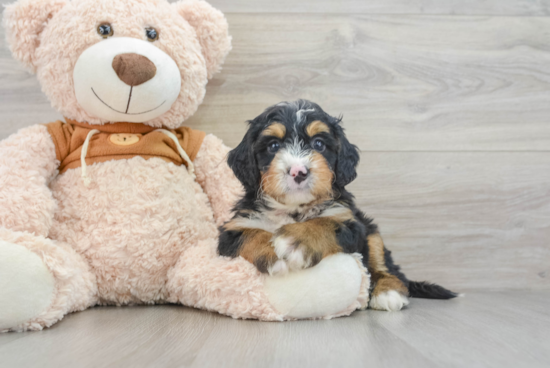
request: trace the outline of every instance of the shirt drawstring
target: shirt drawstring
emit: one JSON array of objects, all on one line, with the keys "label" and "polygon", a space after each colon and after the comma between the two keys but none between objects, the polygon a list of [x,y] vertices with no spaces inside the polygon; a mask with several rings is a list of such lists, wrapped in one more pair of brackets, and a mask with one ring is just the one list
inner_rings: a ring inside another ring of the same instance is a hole
[{"label": "shirt drawstring", "polygon": [[81,154],[81,177],[85,186],[87,187],[91,183],[91,179],[87,176],[87,172],[86,157],[90,140],[92,136],[100,132],[98,131],[100,130],[94,129],[88,133],[84,143],[82,147]]},{"label": "shirt drawstring", "polygon": [[164,129],[157,129],[154,131],[158,131],[163,133],[173,140],[182,159],[187,162],[188,172],[190,176],[194,179],[196,178],[194,171],[194,165],[193,163],[187,154],[183,149],[178,139],[175,134],[174,134],[168,130]]},{"label": "shirt drawstring", "polygon": [[[87,172],[86,157],[91,137],[99,132],[99,130],[95,129],[89,132],[82,147],[81,154],[81,177],[85,186],[89,186],[92,180],[88,177]],[[183,149],[177,138],[173,133],[168,130],[164,129],[157,129],[154,131],[158,131],[164,134],[174,141],[177,148],[179,154],[184,161],[186,161],[188,169],[188,172],[193,179],[197,178],[196,177],[194,171],[194,167],[193,163],[187,154]]]}]

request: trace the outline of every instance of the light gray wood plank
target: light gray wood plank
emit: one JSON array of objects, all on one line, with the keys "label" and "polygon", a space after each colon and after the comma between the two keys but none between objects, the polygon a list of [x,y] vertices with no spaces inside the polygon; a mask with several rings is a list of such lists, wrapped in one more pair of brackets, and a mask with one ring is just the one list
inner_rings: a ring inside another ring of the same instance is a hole
[{"label": "light gray wood plank", "polygon": [[450,301],[440,301],[413,299],[409,307],[400,312],[389,313],[369,310],[355,313],[350,317],[327,321],[323,320],[276,323],[237,320],[211,313],[178,306],[111,307],[95,308],[70,315],[49,330],[19,334],[13,333],[0,335],[0,359],[3,367],[161,367],[312,367],[335,366],[358,367],[509,367],[526,366],[536,368],[550,365],[550,320],[546,311],[550,298],[549,291],[528,292],[523,291],[489,292],[469,292],[465,297]]},{"label": "light gray wood plank", "polygon": [[456,290],[486,288],[548,289],[550,285],[550,177],[550,155],[537,153],[475,152],[464,153],[404,152],[362,152],[358,178],[348,187],[355,194],[359,207],[379,224],[382,235],[396,262],[401,265],[406,275],[413,280],[430,280]]},{"label": "light gray wood plank", "polygon": [[486,292],[470,294],[453,302],[441,302],[425,301],[422,306],[416,305],[413,313],[404,313],[400,315],[402,319],[397,322],[393,317],[383,313],[376,313],[378,322],[441,367],[503,367],[516,365],[528,367],[544,367],[548,365],[550,354],[550,331],[544,328],[550,321],[550,317],[533,313],[532,308],[522,309],[527,305],[535,305],[539,308],[544,305],[544,297],[536,293],[517,292],[499,293]]},{"label": "light gray wood plank", "polygon": [[236,145],[245,131],[244,121],[253,118],[268,106],[283,100],[306,98],[317,102],[332,115],[344,114],[344,126],[362,150],[385,151],[436,150],[547,150],[550,145],[550,125],[547,121],[550,113],[550,47],[547,41],[550,36],[550,18],[387,16],[345,16],[289,14],[228,14],[234,47],[221,73],[210,83],[204,104],[188,123],[192,126],[215,132],[230,145]]},{"label": "light gray wood plank", "polygon": [[299,321],[288,324],[270,323],[259,323],[255,321],[235,321],[223,324],[223,328],[218,329],[216,334],[211,334],[193,363],[192,367],[218,367],[222,366],[257,367],[380,367],[402,367],[406,366],[435,367],[434,363],[427,359],[381,325],[374,323],[370,315],[359,323],[356,319],[340,319],[318,323],[310,321]]},{"label": "light gray wood plank", "polygon": [[[209,83],[205,102],[187,123],[192,126],[218,135],[231,146],[236,145],[246,131],[244,121],[254,117],[270,104],[302,97],[318,102],[332,115],[344,114],[344,123],[354,142],[364,150],[380,151],[457,150],[547,150],[550,145],[550,125],[546,122],[550,114],[550,47],[547,41],[550,36],[550,18],[423,16],[358,16],[283,14],[228,14],[234,47],[222,72]],[[5,137],[21,126],[52,121],[59,117],[41,93],[37,81],[12,60],[6,48],[2,46],[0,56],[0,113],[2,117],[0,137]]]},{"label": "light gray wood plank", "polygon": [[372,14],[435,14],[458,15],[507,15],[530,16],[548,15],[550,11],[550,2],[546,0],[539,1],[527,0],[490,0],[486,1],[468,0],[388,0],[381,1],[373,0],[304,0],[300,1],[284,0],[275,1],[265,0],[234,0],[230,1],[224,0],[211,0],[210,3],[224,12],[261,13],[350,13],[355,14],[359,13]]}]

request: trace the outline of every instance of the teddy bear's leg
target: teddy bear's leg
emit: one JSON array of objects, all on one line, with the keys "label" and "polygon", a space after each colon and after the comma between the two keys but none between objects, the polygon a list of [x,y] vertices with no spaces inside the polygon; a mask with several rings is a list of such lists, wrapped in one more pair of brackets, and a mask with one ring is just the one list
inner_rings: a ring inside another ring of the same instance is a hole
[{"label": "teddy bear's leg", "polygon": [[218,256],[217,251],[217,239],[209,239],[201,241],[196,245],[187,249],[182,255],[177,263],[169,272],[167,288],[170,294],[169,301],[221,313],[236,318],[247,318],[273,321],[283,320],[283,316],[272,307],[264,291],[262,276],[252,264],[242,258],[230,259]]},{"label": "teddy bear's leg", "polygon": [[83,310],[96,303],[97,288],[95,277],[90,271],[88,265],[82,257],[66,244],[29,233],[12,231],[4,228],[0,228],[0,332],[34,330],[40,330],[53,324],[63,318],[65,314],[75,311]]},{"label": "teddy bear's leg", "polygon": [[240,257],[232,259],[217,256],[217,240],[212,239],[200,242],[197,246],[188,249],[169,273],[168,289],[170,293],[170,301],[214,311],[237,318],[250,318],[271,321],[279,321],[287,319],[314,318],[329,318],[351,314],[354,310],[366,308],[368,300],[368,292],[370,281],[367,271],[363,266],[359,255],[339,254],[325,258],[317,266],[304,270],[292,272],[282,277],[261,274],[251,263]]}]

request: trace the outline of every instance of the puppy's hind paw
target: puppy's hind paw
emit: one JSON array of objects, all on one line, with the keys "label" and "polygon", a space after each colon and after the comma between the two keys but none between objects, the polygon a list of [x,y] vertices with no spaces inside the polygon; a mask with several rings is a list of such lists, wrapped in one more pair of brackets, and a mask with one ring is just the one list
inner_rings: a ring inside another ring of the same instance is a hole
[{"label": "puppy's hind paw", "polygon": [[370,308],[377,310],[392,311],[399,311],[405,306],[409,304],[408,298],[400,293],[394,290],[388,290],[390,291],[383,292],[375,296],[371,296],[369,303]]}]

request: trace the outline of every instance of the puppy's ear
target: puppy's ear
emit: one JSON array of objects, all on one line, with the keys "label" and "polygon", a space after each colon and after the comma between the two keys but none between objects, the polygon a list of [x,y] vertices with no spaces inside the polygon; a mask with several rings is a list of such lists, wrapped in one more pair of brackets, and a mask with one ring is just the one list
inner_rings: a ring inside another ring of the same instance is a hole
[{"label": "puppy's ear", "polygon": [[235,175],[243,185],[248,192],[257,190],[260,179],[260,173],[256,161],[253,148],[253,141],[251,138],[251,129],[249,129],[242,141],[236,148],[230,151],[228,158],[228,165],[233,171]]},{"label": "puppy's ear", "polygon": [[337,134],[340,146],[337,158],[336,177],[335,182],[337,186],[343,188],[357,177],[356,167],[359,161],[359,151],[357,147],[349,142],[342,129],[339,125],[337,128]]}]

